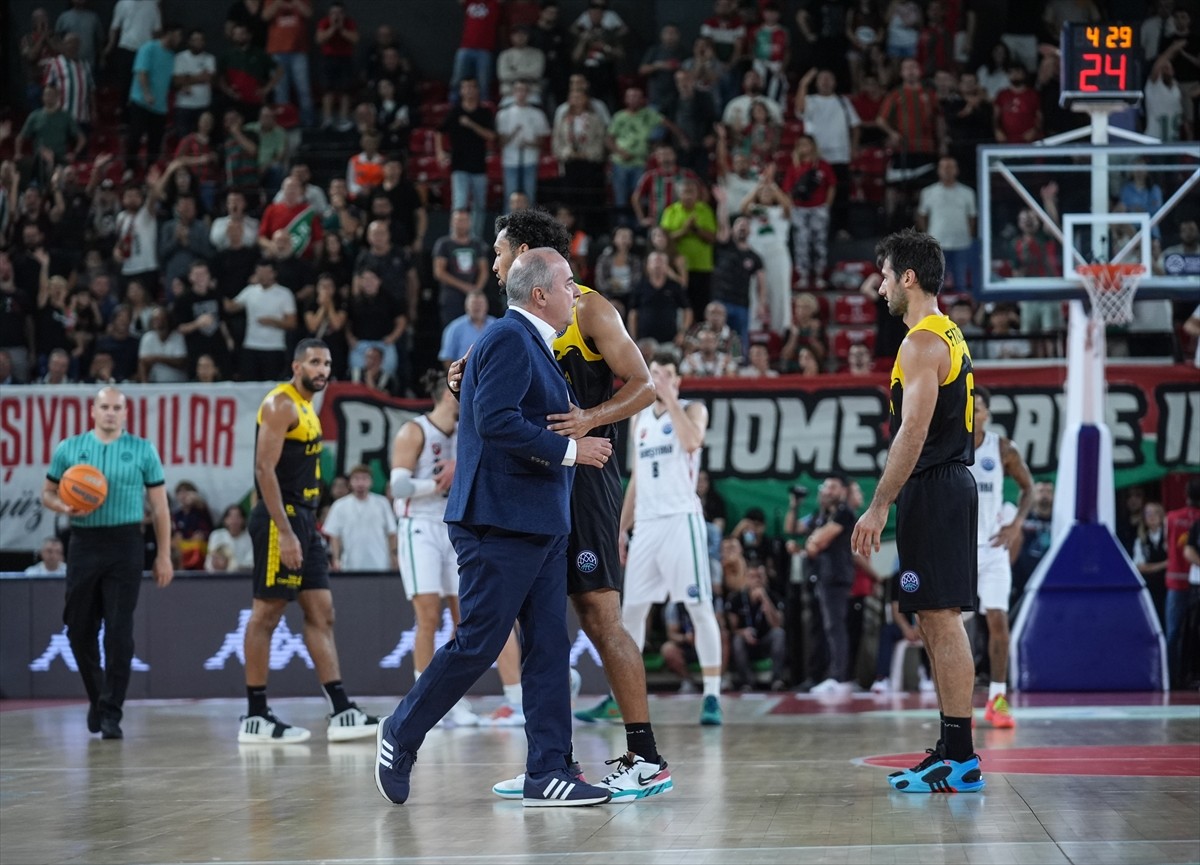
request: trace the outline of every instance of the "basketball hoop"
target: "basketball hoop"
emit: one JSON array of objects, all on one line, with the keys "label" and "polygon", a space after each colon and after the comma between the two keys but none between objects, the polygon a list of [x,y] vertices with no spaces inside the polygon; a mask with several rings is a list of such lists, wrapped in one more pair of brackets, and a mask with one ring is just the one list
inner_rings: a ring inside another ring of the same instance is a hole
[{"label": "basketball hoop", "polygon": [[1083,284],[1091,304],[1091,318],[1112,325],[1128,325],[1133,320],[1133,300],[1139,285],[1147,270],[1143,265],[1122,263],[1100,263],[1077,266],[1076,273]]}]

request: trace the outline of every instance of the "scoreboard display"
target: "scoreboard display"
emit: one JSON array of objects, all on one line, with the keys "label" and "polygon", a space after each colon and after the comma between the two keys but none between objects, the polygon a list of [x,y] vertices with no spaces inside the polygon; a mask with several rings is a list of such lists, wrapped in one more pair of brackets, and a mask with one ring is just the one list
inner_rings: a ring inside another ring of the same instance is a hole
[{"label": "scoreboard display", "polygon": [[1118,23],[1093,24],[1068,22],[1063,25],[1060,44],[1061,60],[1060,102],[1064,105],[1085,102],[1120,102],[1135,103],[1141,99],[1143,85],[1138,27],[1134,24]]}]

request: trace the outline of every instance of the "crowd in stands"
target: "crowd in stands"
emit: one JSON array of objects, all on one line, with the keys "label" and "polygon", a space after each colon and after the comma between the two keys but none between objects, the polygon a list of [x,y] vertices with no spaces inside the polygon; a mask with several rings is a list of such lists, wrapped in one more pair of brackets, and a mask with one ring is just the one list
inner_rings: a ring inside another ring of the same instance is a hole
[{"label": "crowd in stands", "polygon": [[[20,39],[27,109],[0,120],[0,382],[258,380],[282,375],[290,344],[317,335],[334,346],[335,376],[397,394],[411,393],[420,369],[461,349],[489,321],[472,296],[481,290],[492,315],[500,310],[490,271],[491,214],[546,205],[571,224],[576,275],[618,303],[636,340],[676,346],[693,376],[872,371],[887,367],[900,335],[873,293],[871,241],[886,229],[914,223],[941,240],[947,259],[946,305],[982,344],[976,355],[996,358],[1061,355],[1061,303],[979,304],[975,147],[984,142],[1031,142],[1086,121],[1058,107],[1057,32],[1063,20],[1097,21],[1102,13],[1091,0],[1000,6],[946,0],[834,3],[717,0],[698,27],[664,23],[657,35],[632,33],[614,2],[591,0],[574,21],[552,0],[459,0],[464,23],[449,85],[420,75],[392,25],[361,33],[352,4],[306,0],[237,0],[227,9],[220,45],[170,23],[159,0],[121,0],[107,22],[79,0],[55,18],[37,9]],[[1129,121],[1167,140],[1191,139],[1200,84],[1200,41],[1182,4],[1158,0],[1140,29],[1148,73],[1142,113]],[[1051,273],[1062,253],[1029,210],[1012,226],[1012,272]],[[1151,211],[1162,205],[1162,190],[1134,169],[1114,204]],[[1195,218],[1183,218],[1156,236],[1155,243],[1200,256]],[[428,233],[448,212],[450,229],[441,239]],[[1056,186],[1041,191],[1051,208]]]}]

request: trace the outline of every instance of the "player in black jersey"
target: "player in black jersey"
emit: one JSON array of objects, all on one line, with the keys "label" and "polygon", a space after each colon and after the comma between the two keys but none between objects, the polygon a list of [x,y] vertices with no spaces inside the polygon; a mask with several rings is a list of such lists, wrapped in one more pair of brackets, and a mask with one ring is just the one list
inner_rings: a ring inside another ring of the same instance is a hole
[{"label": "player in black jersey", "polygon": [[918,625],[930,662],[942,714],[942,736],[928,758],[911,770],[895,773],[888,779],[894,788],[906,792],[966,792],[984,789],[971,731],[972,699],[975,672],[971,647],[961,619],[961,609],[973,609],[976,593],[976,558],[977,488],[968,467],[974,460],[973,374],[969,350],[958,327],[938,310],[937,299],[944,277],[944,254],[934,237],[907,229],[884,239],[876,251],[883,279],[879,290],[893,316],[901,317],[909,330],[899,349],[891,378],[891,444],[886,465],[871,504],[853,529],[852,549],[865,557],[878,550],[891,503],[896,500],[901,612],[917,612]]},{"label": "player in black jersey", "polygon": [[[616,769],[602,784],[612,789],[614,800],[632,800],[671,789],[669,771],[658,753],[649,717],[644,665],[639,651],[623,625],[620,616],[621,578],[617,539],[622,492],[615,459],[603,469],[578,468],[572,492],[572,531],[568,544],[568,591],[582,627],[600,655],[615,700],[611,717],[625,722],[628,752],[618,759]],[[554,352],[580,403],[568,414],[550,417],[550,429],[573,438],[594,435],[615,439],[615,424],[654,402],[654,390],[647,366],[615,308],[599,293],[580,285],[582,295],[577,302],[572,323],[554,342]],[[549,247],[568,255],[570,238],[564,226],[545,210],[525,210],[498,218],[494,270],[502,285],[513,260],[528,248]],[[514,779],[496,784],[492,791],[505,798],[520,797],[524,779]],[[460,364],[451,366],[450,379],[456,381]],[[614,376],[625,383],[614,393]]]}]

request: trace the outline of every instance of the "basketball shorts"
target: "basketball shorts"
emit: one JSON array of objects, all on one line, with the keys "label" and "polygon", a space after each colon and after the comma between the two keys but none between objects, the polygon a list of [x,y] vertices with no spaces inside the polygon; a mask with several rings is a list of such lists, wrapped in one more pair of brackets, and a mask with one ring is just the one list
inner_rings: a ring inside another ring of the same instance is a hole
[{"label": "basketball shorts", "polygon": [[679,602],[692,606],[712,602],[711,572],[707,552],[707,531],[702,513],[673,515],[637,521],[630,541],[625,576],[624,602],[632,604],[672,602]]},{"label": "basketball shorts", "polygon": [[898,496],[896,525],[900,575],[899,607],[902,612],[958,608],[969,611],[975,609],[977,581],[977,533],[978,497],[976,484],[968,468],[961,463],[948,463],[935,466],[908,479]]},{"label": "basketball shorts", "polygon": [[603,468],[582,466],[576,470],[571,499],[572,528],[568,539],[567,558],[567,590],[569,595],[605,589],[621,591],[623,583],[618,550],[618,529],[623,495],[618,464],[611,459]]},{"label": "basketball shorts", "polygon": [[994,547],[987,543],[978,545],[977,549],[978,573],[978,590],[979,606],[982,611],[991,610],[1007,611],[1009,607],[1009,600],[1012,584],[1012,574],[1008,550],[1003,547]]},{"label": "basketball shorts", "polygon": [[459,592],[459,575],[457,555],[450,540],[447,524],[441,520],[416,517],[401,517],[398,526],[398,558],[405,594],[409,600],[420,594],[436,594],[440,597],[457,596]]},{"label": "basketball shorts", "polygon": [[302,566],[293,572],[279,558],[279,533],[264,504],[260,501],[252,510],[248,523],[254,558],[253,577],[255,598],[294,600],[301,590],[330,589],[328,560],[323,540],[316,526],[316,515],[313,509],[291,505],[285,505],[289,522],[300,543],[302,554]]}]

